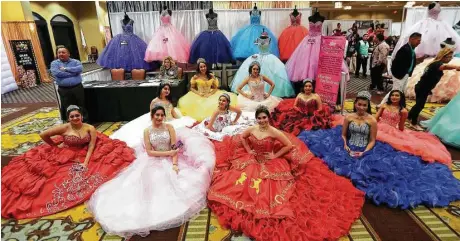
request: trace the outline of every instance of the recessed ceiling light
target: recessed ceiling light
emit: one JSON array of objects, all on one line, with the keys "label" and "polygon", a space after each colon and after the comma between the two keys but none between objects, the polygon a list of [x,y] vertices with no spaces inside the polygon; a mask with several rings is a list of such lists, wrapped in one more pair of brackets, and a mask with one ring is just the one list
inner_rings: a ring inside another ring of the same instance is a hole
[{"label": "recessed ceiling light", "polygon": [[351,10],[352,8],[352,6],[344,6],[344,10]]},{"label": "recessed ceiling light", "polygon": [[335,8],[342,8],[342,2],[335,2]]}]

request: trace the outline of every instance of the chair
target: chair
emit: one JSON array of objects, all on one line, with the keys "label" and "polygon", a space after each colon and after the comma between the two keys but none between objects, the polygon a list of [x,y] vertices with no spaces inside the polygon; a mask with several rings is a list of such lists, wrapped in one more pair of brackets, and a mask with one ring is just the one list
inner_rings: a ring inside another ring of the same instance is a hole
[{"label": "chair", "polygon": [[91,55],[90,53],[92,63],[94,63],[98,58],[98,51],[96,47],[97,46],[91,46]]},{"label": "chair", "polygon": [[144,69],[134,69],[131,71],[132,79],[133,80],[145,80],[146,74],[146,70]]},{"label": "chair", "polygon": [[387,59],[387,69],[386,73],[383,73],[382,75],[384,86],[385,91],[390,91],[389,87],[389,84],[393,85],[393,78],[391,72],[391,65],[392,63],[391,56],[388,56]]},{"label": "chair", "polygon": [[125,70],[123,69],[111,69],[111,74],[112,80],[118,80],[116,81],[123,80],[125,79]]},{"label": "chair", "polygon": [[178,77],[176,78],[181,79],[182,79],[183,73],[183,69],[179,67],[178,68]]}]

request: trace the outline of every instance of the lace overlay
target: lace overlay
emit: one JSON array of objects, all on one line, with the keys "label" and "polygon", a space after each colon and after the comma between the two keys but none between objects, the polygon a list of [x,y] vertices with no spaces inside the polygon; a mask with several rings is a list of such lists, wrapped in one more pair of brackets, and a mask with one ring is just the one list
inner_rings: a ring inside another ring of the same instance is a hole
[{"label": "lace overlay", "polygon": [[169,151],[171,146],[170,134],[168,129],[155,129],[151,126],[150,128],[149,126],[149,136],[150,142],[155,151]]},{"label": "lace overlay", "polygon": [[350,144],[359,147],[366,147],[369,141],[370,128],[369,124],[366,123],[358,124],[352,120],[349,124],[348,128],[349,134],[349,140],[348,140]]},{"label": "lace overlay", "polygon": [[309,22],[309,36],[311,37],[316,36],[320,36],[322,33],[322,28],[323,22],[317,22],[315,23]]}]

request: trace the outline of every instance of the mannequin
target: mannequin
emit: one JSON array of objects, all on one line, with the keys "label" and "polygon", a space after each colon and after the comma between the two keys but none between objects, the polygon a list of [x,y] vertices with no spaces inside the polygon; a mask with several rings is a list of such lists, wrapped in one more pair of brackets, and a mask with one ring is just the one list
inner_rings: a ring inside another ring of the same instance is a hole
[{"label": "mannequin", "polygon": [[[253,10],[252,10],[248,13],[251,15],[253,11],[256,11],[259,9],[257,7],[255,2],[254,5]],[[261,16],[261,11],[260,10],[258,11]]]},{"label": "mannequin", "polygon": [[296,4],[295,7],[292,13],[293,16],[296,17],[300,14],[299,13],[296,7]]},{"label": "mannequin", "polygon": [[131,19],[129,17],[126,13],[127,12],[123,12],[125,13],[123,20],[123,23],[124,25],[128,24]]},{"label": "mannequin", "polygon": [[165,10],[167,10],[167,11],[171,17],[172,15],[172,11],[169,9],[168,8],[165,4],[163,7],[163,10],[159,12],[161,13],[160,14]]},{"label": "mannequin", "polygon": [[315,23],[319,21],[322,22],[324,22],[325,18],[326,17],[321,16],[319,13],[317,8],[315,8],[315,13],[307,19],[309,19],[309,22]]},{"label": "mannequin", "polygon": [[214,19],[215,18],[218,16],[213,10],[213,8],[210,8],[208,13],[204,15],[206,16],[206,18]]},{"label": "mannequin", "polygon": [[430,10],[436,6],[436,2],[433,2],[428,5],[428,9]]}]

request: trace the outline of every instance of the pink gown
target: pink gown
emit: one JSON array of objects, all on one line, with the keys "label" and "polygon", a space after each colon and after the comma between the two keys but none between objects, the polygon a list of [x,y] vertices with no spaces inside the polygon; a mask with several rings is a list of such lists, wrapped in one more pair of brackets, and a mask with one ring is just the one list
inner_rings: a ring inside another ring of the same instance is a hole
[{"label": "pink gown", "polygon": [[396,112],[392,112],[384,109],[378,123],[377,140],[387,143],[396,149],[416,156],[420,156],[423,160],[431,163],[436,161],[450,166],[452,162],[451,155],[435,135],[425,132],[419,132],[405,129],[401,131],[397,128],[400,121],[400,114]]},{"label": "pink gown", "polygon": [[170,56],[177,62],[186,63],[188,62],[190,51],[190,44],[185,38],[171,23],[171,17],[166,9],[160,16],[161,24],[160,28],[154,33],[146,51],[144,60],[148,62],[155,61],[162,61],[165,57]]},{"label": "pink gown", "polygon": [[[286,68],[288,75],[289,79],[294,82],[302,81],[306,79],[316,79],[317,72],[319,59],[319,55],[321,46],[322,26],[323,22],[320,21],[315,23],[309,22],[309,33],[302,41],[297,47],[286,64]],[[348,79],[348,68],[344,61],[342,64],[342,72],[347,73],[347,81]]]}]

